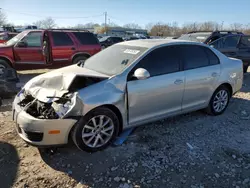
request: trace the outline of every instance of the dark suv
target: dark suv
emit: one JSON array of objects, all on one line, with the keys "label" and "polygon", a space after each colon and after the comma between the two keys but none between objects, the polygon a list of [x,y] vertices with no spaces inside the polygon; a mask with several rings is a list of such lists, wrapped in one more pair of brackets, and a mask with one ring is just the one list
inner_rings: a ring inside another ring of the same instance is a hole
[{"label": "dark suv", "polygon": [[210,43],[209,45],[215,48],[227,56],[235,58],[240,59],[243,61],[243,67],[244,73],[247,72],[248,67],[250,63],[250,36],[239,34],[237,35],[229,35],[221,38],[217,40]]},{"label": "dark suv", "polygon": [[105,48],[112,45],[117,43],[125,41],[120,37],[116,37],[106,36],[99,39],[99,40],[102,47],[103,48]]},{"label": "dark suv", "polygon": [[193,31],[186,34],[181,35],[178,39],[181,40],[187,40],[197,42],[201,42],[207,44],[208,44],[220,38],[228,35],[232,35],[243,34],[242,32],[230,31]]}]

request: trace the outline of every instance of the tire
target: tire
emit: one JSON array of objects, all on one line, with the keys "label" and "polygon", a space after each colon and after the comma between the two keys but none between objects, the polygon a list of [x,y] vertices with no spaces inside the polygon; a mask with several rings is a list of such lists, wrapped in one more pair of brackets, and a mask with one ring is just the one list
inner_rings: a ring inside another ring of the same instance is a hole
[{"label": "tire", "polygon": [[248,69],[248,65],[244,65],[243,68],[243,73],[246,73]]},{"label": "tire", "polygon": [[80,57],[76,57],[73,61],[73,64],[83,63],[84,65],[84,62],[89,58],[85,56],[78,56]]},{"label": "tire", "polygon": [[[118,135],[119,127],[119,122],[118,118],[115,113],[111,110],[107,108],[103,107],[101,107],[92,111],[86,115],[82,117],[73,129],[71,136],[72,136],[72,139],[77,147],[81,150],[89,152],[94,152],[105,149],[107,147],[112,143],[117,136]],[[104,125],[106,122],[110,122],[104,126],[104,128],[100,127],[98,128],[94,126],[93,118],[95,118],[96,126],[100,125],[101,119],[104,115],[103,121],[102,121]],[[110,136],[102,133],[105,132],[109,134]],[[100,136],[102,137],[102,141],[101,142]],[[95,145],[96,139],[98,140],[96,144]],[[112,125],[113,125],[113,129],[111,130]],[[109,131],[104,131],[105,129]],[[82,136],[85,135],[85,137]]]},{"label": "tire", "polygon": [[4,60],[0,59],[0,75],[2,75],[4,70],[4,69],[8,68],[12,68],[11,67],[8,62],[7,62]]},{"label": "tire", "polygon": [[[219,115],[223,113],[226,109],[229,103],[231,97],[231,93],[228,87],[227,87],[223,85],[216,89],[216,90],[211,98],[208,106],[205,110],[208,114],[216,116],[217,115]],[[217,102],[214,101],[218,101],[218,96],[220,92],[223,93],[225,92],[227,96],[227,98],[228,99],[221,101],[223,104],[223,105],[219,102],[216,103],[220,103],[221,104],[217,104],[222,106],[224,107],[222,109],[218,110],[218,107],[216,110],[215,103]],[[222,102],[224,101],[226,101],[226,103],[224,103]]]}]

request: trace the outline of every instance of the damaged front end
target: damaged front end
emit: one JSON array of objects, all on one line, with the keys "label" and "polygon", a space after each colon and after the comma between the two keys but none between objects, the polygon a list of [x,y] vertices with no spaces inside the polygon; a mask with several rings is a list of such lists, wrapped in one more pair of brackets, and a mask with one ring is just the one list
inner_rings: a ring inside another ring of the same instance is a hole
[{"label": "damaged front end", "polygon": [[102,77],[95,77],[79,75],[67,75],[59,74],[52,77],[42,78],[39,79],[34,82],[28,83],[18,94],[20,101],[18,104],[25,111],[32,116],[39,119],[61,119],[65,118],[69,116],[78,116],[82,115],[83,102],[78,96],[78,91],[82,89],[107,79]]},{"label": "damaged front end", "polygon": [[[33,95],[27,94],[26,95],[25,90],[22,90],[19,94],[20,99],[21,99],[19,103],[16,103],[21,107],[22,107],[24,111],[33,117],[40,119],[62,119],[66,117],[69,113],[76,105],[76,101],[77,95],[76,93],[72,94],[67,94],[61,97],[59,97],[47,96],[47,98],[51,99],[51,101],[45,102],[40,101],[32,96]],[[81,108],[82,104],[78,102],[78,107],[75,107],[79,110],[77,111],[81,110]]]},{"label": "damaged front end", "polygon": [[[37,146],[41,145],[45,146],[50,145],[59,145],[67,143],[69,134],[72,128],[83,114],[84,102],[82,98],[78,95],[79,90],[102,81],[107,78],[99,76],[83,75],[70,74],[52,71],[52,73],[37,77],[28,82],[24,87],[17,95],[13,103],[13,119],[16,123],[18,135],[27,142]],[[72,70],[72,72],[76,72],[78,70]]]}]

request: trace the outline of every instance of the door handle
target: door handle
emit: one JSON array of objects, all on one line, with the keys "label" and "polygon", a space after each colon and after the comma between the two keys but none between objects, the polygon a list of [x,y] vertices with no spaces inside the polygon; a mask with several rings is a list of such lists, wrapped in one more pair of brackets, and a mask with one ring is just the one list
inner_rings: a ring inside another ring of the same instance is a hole
[{"label": "door handle", "polygon": [[212,72],[212,77],[217,77],[218,74],[215,72],[213,74]]},{"label": "door handle", "polygon": [[183,80],[179,79],[178,79],[176,80],[175,80],[174,84],[179,85],[183,83]]},{"label": "door handle", "polygon": [[71,49],[72,50],[76,50],[73,46]]}]

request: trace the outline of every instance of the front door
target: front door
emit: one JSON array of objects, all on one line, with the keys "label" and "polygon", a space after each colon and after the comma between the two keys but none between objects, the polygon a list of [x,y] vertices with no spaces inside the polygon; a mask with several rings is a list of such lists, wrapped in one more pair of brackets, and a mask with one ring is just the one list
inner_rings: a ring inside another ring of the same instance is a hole
[{"label": "front door", "polygon": [[194,45],[185,45],[181,47],[181,54],[183,61],[183,68],[185,72],[185,88],[182,106],[182,110],[186,111],[190,111],[196,109],[204,107],[209,101],[214,91],[216,82],[220,75],[220,66],[218,57],[209,49],[205,47]]},{"label": "front door", "polygon": [[[184,72],[180,70],[180,63],[178,54],[177,47],[161,47],[151,52],[142,59],[134,68],[129,75],[127,85],[128,98],[128,102],[129,124],[131,125],[153,120],[177,113],[181,111],[181,106],[184,88]],[[138,80],[131,76],[137,68],[142,68],[146,69],[150,74],[150,78],[143,80]]]},{"label": "front door", "polygon": [[16,65],[19,67],[28,67],[36,68],[41,67],[45,65],[45,59],[42,52],[42,31],[32,31],[30,32],[19,41],[24,43],[22,44],[24,45],[18,45],[18,43],[15,45],[14,50],[14,54],[16,62]]}]

